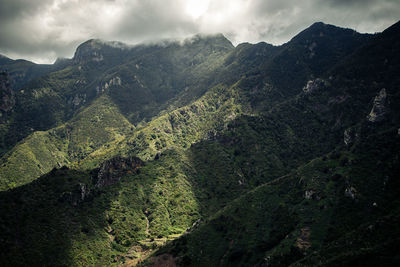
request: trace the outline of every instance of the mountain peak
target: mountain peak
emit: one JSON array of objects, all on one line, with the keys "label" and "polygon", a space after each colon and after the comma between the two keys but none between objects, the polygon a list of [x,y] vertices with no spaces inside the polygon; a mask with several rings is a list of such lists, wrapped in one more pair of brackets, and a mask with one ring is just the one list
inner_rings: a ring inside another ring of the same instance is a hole
[{"label": "mountain peak", "polygon": [[400,32],[400,20],[398,21],[386,29],[381,33],[385,34],[393,34],[398,36]]},{"label": "mountain peak", "polygon": [[200,33],[184,40],[183,43],[185,45],[205,45],[212,46],[212,47],[224,50],[234,48],[233,44],[221,33],[213,34],[200,34]]},{"label": "mountain peak", "polygon": [[362,36],[369,36],[369,34],[363,34],[359,33],[352,29],[338,27],[330,24],[326,24],[322,22],[315,22],[307,28],[296,35],[292,38],[290,42],[300,42],[309,41],[316,38],[320,39],[321,38],[327,39],[327,40],[343,42],[348,38],[355,35]]},{"label": "mountain peak", "polygon": [[121,50],[128,49],[131,47],[121,42],[113,41],[104,41],[100,39],[91,39],[79,45],[75,52],[73,59],[75,63],[89,62],[90,61],[99,62],[104,60],[104,54],[107,53],[106,50],[112,50],[116,49]]}]

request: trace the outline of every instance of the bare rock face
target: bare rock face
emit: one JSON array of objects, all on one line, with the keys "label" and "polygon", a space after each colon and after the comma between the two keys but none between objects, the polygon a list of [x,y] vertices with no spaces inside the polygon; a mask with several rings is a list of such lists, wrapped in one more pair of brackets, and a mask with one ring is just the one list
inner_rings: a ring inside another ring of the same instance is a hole
[{"label": "bare rock face", "polygon": [[[101,85],[96,87],[96,93],[98,94],[103,93],[107,91],[113,86],[121,86],[121,78],[117,76],[115,77],[114,77],[107,82]],[[144,87],[142,84],[141,87]],[[136,80],[136,75],[135,78]]]},{"label": "bare rock face", "polygon": [[85,94],[75,94],[75,96],[70,98],[68,102],[68,104],[73,105],[71,106],[77,107],[81,105],[82,104],[86,103],[87,97],[87,95]]},{"label": "bare rock face", "polygon": [[[95,170],[92,174],[92,179],[93,184],[88,184],[80,183],[76,184],[72,190],[64,192],[59,196],[59,202],[66,202],[73,206],[77,206],[94,196],[93,195],[94,188],[92,187],[99,188],[111,185],[119,181],[120,181],[121,177],[127,174],[134,173],[138,173],[138,169],[144,165],[143,161],[136,157],[128,158],[116,157],[104,162],[99,169]],[[60,169],[62,170],[69,169],[65,166]]]},{"label": "bare rock face", "polygon": [[304,194],[304,198],[310,200],[320,200],[320,195],[319,197],[318,193],[313,190],[306,190]]},{"label": "bare rock face", "polygon": [[0,72],[0,123],[3,123],[7,121],[7,116],[11,113],[13,108],[15,104],[15,97],[10,85],[10,80],[9,76],[7,72]]},{"label": "bare rock face", "polygon": [[346,146],[350,145],[352,142],[352,138],[350,129],[346,129],[344,132],[344,142]]},{"label": "bare rock face", "polygon": [[344,143],[346,146],[350,146],[358,139],[359,135],[354,129],[350,128],[349,128],[344,131],[343,138]]},{"label": "bare rock face", "polygon": [[140,167],[144,166],[144,162],[140,159],[136,157],[128,158],[117,157],[110,160],[104,162],[101,166],[95,178],[95,187],[99,188],[106,186],[111,185],[119,181],[123,175],[133,173],[137,173]]},{"label": "bare rock face", "polygon": [[314,191],[312,190],[306,190],[304,195],[305,199],[312,199],[314,194]]},{"label": "bare rock face", "polygon": [[59,198],[59,201],[63,202],[67,202],[73,206],[77,206],[81,203],[88,199],[91,193],[91,191],[87,185],[83,183],[80,183],[75,186],[74,190],[65,192],[62,193]]},{"label": "bare rock face", "polygon": [[317,91],[321,89],[325,86],[326,86],[326,81],[322,79],[318,78],[314,80],[309,80],[306,85],[303,89],[304,93],[309,94],[313,92]]},{"label": "bare rock face", "polygon": [[94,40],[94,39],[86,42],[82,44],[78,47],[76,51],[73,59],[74,63],[83,63],[92,61],[96,62],[100,62],[104,60],[103,54],[101,52],[102,45],[100,41],[98,40]]},{"label": "bare rock face", "polygon": [[356,199],[358,192],[353,186],[350,186],[346,187],[344,195],[349,198],[354,199],[352,200],[356,200]]},{"label": "bare rock face", "polygon": [[370,113],[367,118],[370,122],[377,122],[381,121],[385,119],[385,115],[388,111],[387,104],[387,95],[386,90],[387,89],[383,88],[374,99],[373,107],[372,108]]}]

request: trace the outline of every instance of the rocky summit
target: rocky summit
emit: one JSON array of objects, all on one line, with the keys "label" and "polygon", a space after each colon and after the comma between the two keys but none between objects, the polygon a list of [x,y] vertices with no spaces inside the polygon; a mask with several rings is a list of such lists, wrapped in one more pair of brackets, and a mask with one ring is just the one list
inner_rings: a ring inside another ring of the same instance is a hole
[{"label": "rocky summit", "polygon": [[400,22],[380,33],[364,34],[319,22],[299,33],[280,47],[265,43],[234,45],[222,35],[197,35],[182,41],[166,40],[152,43],[135,45],[93,39],[79,45],[72,59],[58,59],[54,64],[44,65],[0,56],[0,261],[2,266],[375,266],[398,266],[400,257],[396,248],[400,246],[400,59]]}]

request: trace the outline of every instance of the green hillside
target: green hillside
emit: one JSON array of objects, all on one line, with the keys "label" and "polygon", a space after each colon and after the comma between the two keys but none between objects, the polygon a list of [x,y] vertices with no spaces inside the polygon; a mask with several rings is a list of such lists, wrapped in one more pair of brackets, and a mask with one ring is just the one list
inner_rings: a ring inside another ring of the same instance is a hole
[{"label": "green hillside", "polygon": [[[367,35],[321,23],[315,23],[282,46],[244,43],[235,47],[222,35],[206,36],[198,35],[181,43],[168,41],[160,44],[128,46],[121,43],[90,40],[79,46],[73,59],[61,62],[58,69],[31,80],[15,96],[15,106],[8,105],[0,129],[4,151],[0,166],[0,259],[4,266],[180,266],[356,266],[396,266],[400,260],[395,249],[399,243],[399,190],[400,112],[399,105],[400,23],[395,24],[381,34]],[[1,93],[9,98],[12,75],[5,75]]]}]

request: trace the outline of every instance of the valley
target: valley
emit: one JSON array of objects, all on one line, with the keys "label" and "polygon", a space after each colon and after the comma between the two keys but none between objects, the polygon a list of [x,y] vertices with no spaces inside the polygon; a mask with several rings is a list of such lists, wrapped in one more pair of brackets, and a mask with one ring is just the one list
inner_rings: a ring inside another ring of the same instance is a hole
[{"label": "valley", "polygon": [[400,244],[399,222],[400,132],[400,22],[380,33],[366,34],[318,22],[297,34],[288,42],[279,46],[263,43],[234,45],[222,35],[196,35],[183,41],[166,40],[160,43],[132,45],[95,39],[80,44],[72,59],[60,59],[50,66],[0,57],[0,262],[6,266],[357,266],[394,266],[400,262],[395,248]]}]

